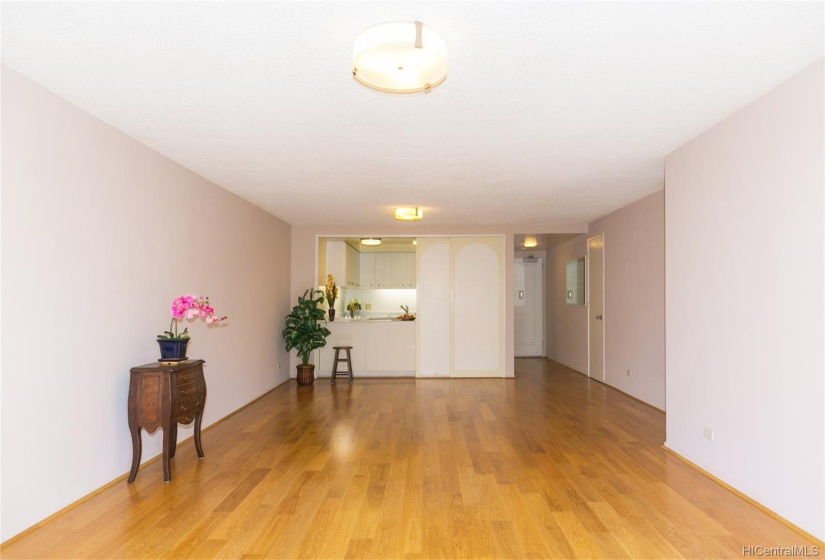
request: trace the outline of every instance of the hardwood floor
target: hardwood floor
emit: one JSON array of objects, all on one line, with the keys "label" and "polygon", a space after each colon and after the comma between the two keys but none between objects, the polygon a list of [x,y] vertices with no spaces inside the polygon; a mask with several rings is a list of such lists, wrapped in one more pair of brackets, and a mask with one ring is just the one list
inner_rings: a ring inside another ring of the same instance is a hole
[{"label": "hardwood floor", "polygon": [[298,386],[292,380],[203,434],[205,460],[197,461],[191,440],[180,447],[173,462],[173,481],[164,486],[160,461],[142,467],[134,485],[118,483],[2,549],[3,558],[696,558],[742,558],[744,546],[816,546],[663,450],[665,415],[547,359],[518,359],[516,379],[365,380]]}]

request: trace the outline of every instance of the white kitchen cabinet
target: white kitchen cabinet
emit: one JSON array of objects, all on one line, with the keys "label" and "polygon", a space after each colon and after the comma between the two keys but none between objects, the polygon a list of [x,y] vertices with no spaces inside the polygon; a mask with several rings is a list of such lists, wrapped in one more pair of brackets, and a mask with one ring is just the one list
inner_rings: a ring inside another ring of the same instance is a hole
[{"label": "white kitchen cabinet", "polygon": [[358,251],[347,243],[346,245],[346,286],[350,288],[358,288],[360,285],[360,260]]},{"label": "white kitchen cabinet", "polygon": [[392,281],[392,253],[375,253],[375,288],[390,288]]},{"label": "white kitchen cabinet", "polygon": [[361,253],[359,259],[359,277],[358,282],[361,289],[389,288],[406,289],[415,288],[416,284],[415,253]]},{"label": "white kitchen cabinet", "polygon": [[376,257],[376,253],[361,253],[359,258],[360,262],[360,267],[359,282],[360,288],[364,289],[375,288],[376,278],[375,273]]},{"label": "white kitchen cabinet", "polygon": [[406,288],[416,288],[416,253],[406,253]]},{"label": "white kitchen cabinet", "polygon": [[[316,366],[317,371],[328,374],[332,371],[334,363],[335,346],[352,346],[351,357],[352,367],[355,374],[365,371],[366,357],[365,353],[367,324],[347,324],[341,325],[339,321],[326,324],[330,329],[331,333],[326,340],[326,345],[319,350]],[[339,369],[346,368],[346,363],[339,363]]]},{"label": "white kitchen cabinet", "polygon": [[405,253],[391,253],[391,277],[390,288],[406,288],[407,278],[406,270],[407,266],[406,255]]},{"label": "white kitchen cabinet", "polygon": [[[347,272],[347,249],[348,245],[343,241],[328,240],[326,246],[326,275],[332,274],[337,285],[340,287],[346,286]],[[326,284],[326,277],[325,275],[323,283]]]},{"label": "white kitchen cabinet", "polygon": [[[329,377],[334,366],[334,346],[352,346],[351,355],[354,378],[387,375],[411,376],[415,374],[415,326],[413,322],[335,321],[327,325],[332,333],[327,338],[327,345],[315,352],[316,373],[321,377]],[[339,363],[339,369],[346,369],[345,363]]]},{"label": "white kitchen cabinet", "polygon": [[365,358],[366,356],[365,372],[415,372],[415,350],[414,346],[415,336],[414,324],[410,321],[399,324],[369,326],[367,332]]},{"label": "white kitchen cabinet", "polygon": [[327,240],[325,250],[325,270],[321,284],[325,284],[327,280],[326,275],[332,274],[338,287],[359,288],[359,277],[360,263],[358,251],[344,241],[332,240]]}]

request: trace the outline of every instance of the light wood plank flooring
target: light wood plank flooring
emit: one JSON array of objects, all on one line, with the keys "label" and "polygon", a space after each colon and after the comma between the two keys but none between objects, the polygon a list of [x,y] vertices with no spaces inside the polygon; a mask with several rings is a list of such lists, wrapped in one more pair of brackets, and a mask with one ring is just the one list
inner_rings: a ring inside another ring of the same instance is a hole
[{"label": "light wood plank flooring", "polygon": [[518,359],[516,379],[413,380],[409,379],[365,380],[297,386],[293,380],[203,434],[206,459],[197,461],[191,440],[180,446],[173,462],[173,481],[163,485],[160,461],[141,468],[135,484],[118,483],[1,550],[5,558],[742,558],[742,546],[815,545],[661,449],[665,434],[663,414],[549,360]]}]

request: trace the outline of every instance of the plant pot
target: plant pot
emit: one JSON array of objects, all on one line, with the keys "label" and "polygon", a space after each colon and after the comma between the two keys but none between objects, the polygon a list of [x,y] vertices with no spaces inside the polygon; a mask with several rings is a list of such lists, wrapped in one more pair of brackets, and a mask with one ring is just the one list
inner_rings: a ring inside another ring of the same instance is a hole
[{"label": "plant pot", "polygon": [[182,361],[186,359],[186,352],[188,343],[190,339],[186,338],[181,339],[157,340],[160,348],[161,355],[160,360],[167,361]]},{"label": "plant pot", "polygon": [[309,385],[314,383],[314,372],[315,364],[297,364],[297,381],[299,385]]},{"label": "plant pot", "polygon": [[356,313],[354,309],[350,309],[349,311],[351,319],[352,318],[354,318]]},{"label": "plant pot", "polygon": [[335,315],[335,310],[334,308],[330,308],[328,311],[329,321],[334,321]]}]

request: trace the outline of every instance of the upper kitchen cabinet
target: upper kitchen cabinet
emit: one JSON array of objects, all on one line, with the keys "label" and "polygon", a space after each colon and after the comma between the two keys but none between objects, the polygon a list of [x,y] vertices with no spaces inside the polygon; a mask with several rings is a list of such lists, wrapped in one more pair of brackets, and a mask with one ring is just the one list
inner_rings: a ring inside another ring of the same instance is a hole
[{"label": "upper kitchen cabinet", "polygon": [[332,275],[337,285],[342,286],[346,286],[347,258],[347,245],[345,241],[339,241],[327,240],[326,245],[325,273],[322,274],[323,280],[322,284],[326,283],[327,275]]},{"label": "upper kitchen cabinet", "polygon": [[360,262],[360,273],[359,284],[362,289],[366,289],[375,288],[376,279],[375,275],[376,253],[361,253],[359,258]]},{"label": "upper kitchen cabinet", "polygon": [[392,253],[375,253],[375,287],[384,289],[385,288],[392,288]]},{"label": "upper kitchen cabinet", "polygon": [[359,288],[359,275],[360,265],[358,252],[343,240],[322,240],[319,246],[319,285],[326,284],[327,276],[331,274],[339,287]]},{"label": "upper kitchen cabinet", "polygon": [[391,253],[391,288],[399,288],[406,289],[415,288],[415,253]]},{"label": "upper kitchen cabinet", "polygon": [[416,288],[416,253],[407,253],[406,256],[407,260],[406,264],[407,288]]},{"label": "upper kitchen cabinet", "polygon": [[360,259],[358,251],[350,245],[346,243],[346,286],[352,288],[356,288],[360,287]]},{"label": "upper kitchen cabinet", "polygon": [[384,246],[376,247],[362,247],[358,238],[320,238],[318,246],[318,286],[326,283],[328,274],[332,274],[338,286],[342,288],[359,289],[414,289],[416,285],[416,256],[410,238],[386,238]]}]

